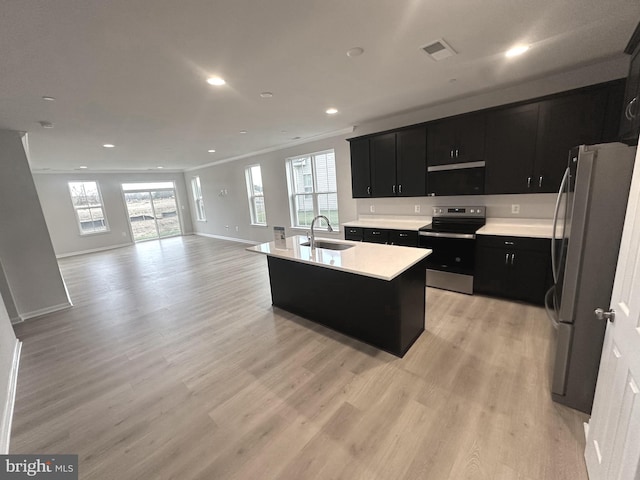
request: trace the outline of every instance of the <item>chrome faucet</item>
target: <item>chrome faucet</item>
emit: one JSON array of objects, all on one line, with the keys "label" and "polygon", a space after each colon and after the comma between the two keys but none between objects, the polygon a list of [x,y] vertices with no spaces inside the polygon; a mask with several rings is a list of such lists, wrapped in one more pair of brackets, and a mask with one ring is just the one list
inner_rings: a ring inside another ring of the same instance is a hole
[{"label": "chrome faucet", "polygon": [[329,232],[333,232],[333,228],[330,224],[329,220],[326,216],[322,215],[318,215],[312,220],[310,230],[310,234],[309,241],[311,250],[315,249],[315,240],[314,225],[317,219],[323,218],[326,221],[328,229]]}]

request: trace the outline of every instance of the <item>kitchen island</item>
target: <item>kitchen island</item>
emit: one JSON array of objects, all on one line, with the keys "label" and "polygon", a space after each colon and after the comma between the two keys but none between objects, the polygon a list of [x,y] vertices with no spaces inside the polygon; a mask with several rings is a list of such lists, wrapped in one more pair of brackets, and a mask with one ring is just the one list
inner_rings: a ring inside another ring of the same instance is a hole
[{"label": "kitchen island", "polygon": [[273,305],[323,325],[398,356],[402,357],[424,330],[425,312],[425,260],[432,250],[406,247],[316,238],[316,245],[324,243],[327,248],[312,248],[302,245],[308,240],[303,235],[286,238],[286,245],[277,247],[274,241],[247,248],[247,250],[267,255]]}]

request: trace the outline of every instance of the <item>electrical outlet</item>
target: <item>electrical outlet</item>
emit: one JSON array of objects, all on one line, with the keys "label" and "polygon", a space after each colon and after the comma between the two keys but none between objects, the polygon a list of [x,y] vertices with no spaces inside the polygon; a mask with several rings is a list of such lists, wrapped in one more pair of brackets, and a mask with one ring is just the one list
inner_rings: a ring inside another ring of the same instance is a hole
[{"label": "electrical outlet", "polygon": [[225,229],[228,230],[229,230],[229,225],[225,225]]},{"label": "electrical outlet", "polygon": [[375,207],[374,205],[370,205],[369,209],[370,211],[370,213],[375,213]]},{"label": "electrical outlet", "polygon": [[518,204],[512,204],[511,207],[511,213],[514,214],[519,214],[520,212],[520,205]]},{"label": "electrical outlet", "polygon": [[414,205],[414,213],[420,213],[420,205],[418,204],[416,205]]},{"label": "electrical outlet", "polygon": [[235,231],[238,232],[239,232],[239,226],[236,225],[235,227]]}]

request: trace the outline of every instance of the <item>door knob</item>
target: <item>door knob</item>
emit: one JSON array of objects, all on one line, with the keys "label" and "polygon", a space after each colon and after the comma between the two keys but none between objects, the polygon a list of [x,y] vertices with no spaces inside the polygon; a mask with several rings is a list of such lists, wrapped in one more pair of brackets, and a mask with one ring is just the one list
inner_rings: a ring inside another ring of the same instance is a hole
[{"label": "door knob", "polygon": [[615,310],[611,309],[607,311],[605,311],[601,308],[596,308],[594,312],[595,315],[598,320],[603,320],[605,319],[611,322],[615,321]]}]

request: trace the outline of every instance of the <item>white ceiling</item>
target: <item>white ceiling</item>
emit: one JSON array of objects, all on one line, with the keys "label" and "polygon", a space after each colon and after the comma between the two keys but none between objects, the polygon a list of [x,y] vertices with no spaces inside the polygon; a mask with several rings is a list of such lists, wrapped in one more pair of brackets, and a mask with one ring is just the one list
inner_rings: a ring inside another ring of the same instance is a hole
[{"label": "white ceiling", "polygon": [[[160,165],[168,169],[184,169],[279,146],[341,130],[375,118],[514,83],[621,55],[640,17],[638,0],[89,0],[0,0],[0,128],[29,132],[32,169],[73,170],[84,164],[93,170],[154,169]],[[434,63],[419,47],[443,37],[460,55]],[[528,54],[507,60],[503,52],[518,42],[532,45]],[[226,79],[228,85],[214,88],[204,81],[215,73]],[[352,47],[362,47],[365,54],[350,59],[345,52]],[[54,129],[42,129],[39,121],[52,121]],[[340,110],[334,117],[324,113],[332,105]],[[263,91],[273,92],[273,98],[260,98]],[[103,149],[104,143],[114,143],[117,148]],[[55,102],[44,101],[41,96],[54,96]]]}]

